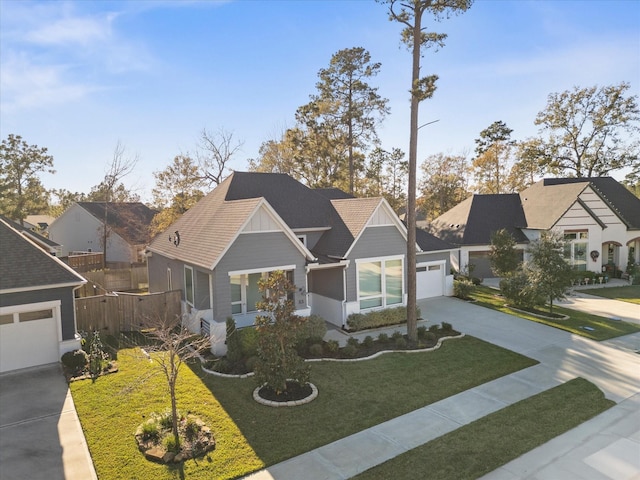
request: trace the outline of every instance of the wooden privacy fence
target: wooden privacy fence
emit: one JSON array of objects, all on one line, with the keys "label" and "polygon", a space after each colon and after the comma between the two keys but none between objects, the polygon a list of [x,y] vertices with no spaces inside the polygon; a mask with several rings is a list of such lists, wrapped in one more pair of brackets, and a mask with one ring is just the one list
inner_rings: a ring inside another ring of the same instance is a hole
[{"label": "wooden privacy fence", "polygon": [[147,317],[159,314],[173,316],[181,314],[181,291],[176,290],[172,291],[150,294],[139,294],[119,293],[81,298],[75,298],[77,330],[88,332],[97,330],[104,334],[117,335],[122,332],[139,330]]},{"label": "wooden privacy fence", "polygon": [[148,287],[148,274],[146,266],[136,266],[129,268],[92,271],[82,273],[82,276],[88,280],[88,283],[83,286],[79,291],[79,296],[92,296],[101,293],[101,289],[105,290],[109,292],[143,289]]}]

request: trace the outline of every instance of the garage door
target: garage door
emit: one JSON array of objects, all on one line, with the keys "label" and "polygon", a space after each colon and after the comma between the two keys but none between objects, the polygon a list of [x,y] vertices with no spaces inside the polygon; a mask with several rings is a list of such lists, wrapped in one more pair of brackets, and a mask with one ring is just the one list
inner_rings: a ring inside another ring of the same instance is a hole
[{"label": "garage door", "polygon": [[58,324],[58,308],[49,306],[39,306],[35,309],[21,306],[19,311],[8,313],[6,307],[0,315],[0,372],[4,372],[17,369],[52,363],[59,361]]},{"label": "garage door", "polygon": [[482,251],[478,252],[469,252],[469,265],[474,265],[475,267],[472,274],[473,277],[477,277],[482,279],[487,278],[491,278],[495,277],[491,269],[491,264],[489,256],[490,251]]},{"label": "garage door", "polygon": [[435,297],[444,295],[445,275],[445,263],[438,263],[436,264],[430,264],[418,265],[416,269],[416,282],[417,298],[420,299]]}]

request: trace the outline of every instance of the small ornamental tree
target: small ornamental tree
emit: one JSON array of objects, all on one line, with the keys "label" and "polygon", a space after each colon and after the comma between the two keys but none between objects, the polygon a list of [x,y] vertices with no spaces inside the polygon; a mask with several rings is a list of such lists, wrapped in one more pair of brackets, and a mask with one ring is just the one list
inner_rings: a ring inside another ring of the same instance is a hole
[{"label": "small ornamental tree", "polygon": [[176,391],[176,385],[180,369],[183,363],[198,356],[200,352],[209,347],[209,338],[194,334],[187,330],[182,324],[180,316],[172,316],[165,314],[157,313],[144,319],[143,324],[145,336],[152,340],[152,345],[148,346],[150,357],[155,363],[166,379],[171,401],[172,429],[175,440],[176,451],[180,449],[180,442],[178,430],[178,421]]},{"label": "small ornamental tree", "polygon": [[260,280],[258,286],[263,295],[262,299],[257,305],[258,309],[265,313],[256,317],[255,321],[258,333],[258,361],[255,367],[256,378],[261,385],[265,384],[273,390],[277,395],[287,390],[287,380],[292,380],[303,386],[309,379],[309,368],[297,353],[296,346],[298,339],[298,331],[307,319],[294,315],[294,302],[287,297],[295,291],[295,286],[289,281],[283,271],[270,272],[268,278]]},{"label": "small ornamental tree", "polygon": [[559,235],[549,232],[543,232],[540,238],[531,244],[528,250],[531,259],[526,269],[529,282],[528,289],[535,289],[536,293],[548,300],[549,304],[549,312],[553,314],[553,301],[564,298],[566,293],[572,282],[573,271],[571,267],[565,260],[563,254],[563,240]]},{"label": "small ornamental tree", "polygon": [[518,268],[520,261],[518,253],[515,248],[516,242],[512,235],[506,229],[502,229],[495,232],[491,235],[491,251],[489,256],[492,272],[499,277],[506,277],[514,273]]}]

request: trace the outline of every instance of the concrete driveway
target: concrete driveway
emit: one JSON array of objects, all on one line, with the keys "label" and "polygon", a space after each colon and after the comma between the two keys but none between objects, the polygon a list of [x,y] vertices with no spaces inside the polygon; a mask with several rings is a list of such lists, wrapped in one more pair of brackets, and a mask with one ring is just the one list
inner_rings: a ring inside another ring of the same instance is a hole
[{"label": "concrete driveway", "polygon": [[18,480],[97,479],[84,437],[67,384],[62,373],[60,365],[55,364],[46,366],[21,370],[0,375],[0,478]]}]

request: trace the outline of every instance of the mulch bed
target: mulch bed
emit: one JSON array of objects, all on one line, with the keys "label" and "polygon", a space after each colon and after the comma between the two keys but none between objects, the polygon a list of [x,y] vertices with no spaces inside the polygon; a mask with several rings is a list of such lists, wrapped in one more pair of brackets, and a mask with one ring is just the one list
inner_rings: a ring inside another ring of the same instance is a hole
[{"label": "mulch bed", "polygon": [[286,381],[287,386],[285,391],[278,394],[270,387],[265,386],[260,389],[258,393],[262,399],[278,402],[284,402],[301,400],[310,396],[312,392],[312,389],[309,384],[301,385],[297,382],[293,381]]}]

